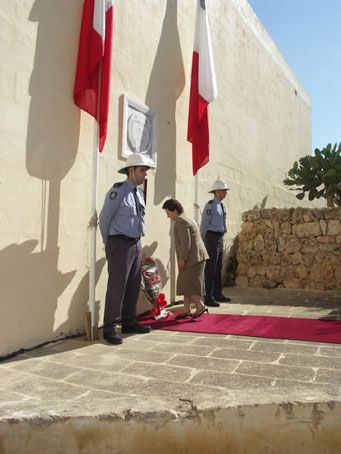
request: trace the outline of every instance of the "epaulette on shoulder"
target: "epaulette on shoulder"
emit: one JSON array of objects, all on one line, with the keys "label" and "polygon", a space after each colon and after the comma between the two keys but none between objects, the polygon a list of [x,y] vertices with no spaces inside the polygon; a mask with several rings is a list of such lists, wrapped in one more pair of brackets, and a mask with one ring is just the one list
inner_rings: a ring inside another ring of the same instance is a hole
[{"label": "epaulette on shoulder", "polygon": [[123,185],[124,182],[118,182],[114,184],[113,187],[116,188],[117,188]]},{"label": "epaulette on shoulder", "polygon": [[213,204],[214,200],[211,200],[207,203],[209,204]]}]

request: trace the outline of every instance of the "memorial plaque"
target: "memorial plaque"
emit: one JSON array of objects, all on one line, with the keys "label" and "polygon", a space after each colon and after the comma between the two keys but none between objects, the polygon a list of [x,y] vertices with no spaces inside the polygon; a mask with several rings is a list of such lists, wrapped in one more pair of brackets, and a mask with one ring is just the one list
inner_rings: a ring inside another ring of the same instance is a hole
[{"label": "memorial plaque", "polygon": [[122,156],[126,158],[133,153],[140,153],[148,156],[154,163],[156,166],[156,116],[154,112],[150,110],[148,106],[138,103],[124,96],[123,119],[123,129],[122,152]]}]

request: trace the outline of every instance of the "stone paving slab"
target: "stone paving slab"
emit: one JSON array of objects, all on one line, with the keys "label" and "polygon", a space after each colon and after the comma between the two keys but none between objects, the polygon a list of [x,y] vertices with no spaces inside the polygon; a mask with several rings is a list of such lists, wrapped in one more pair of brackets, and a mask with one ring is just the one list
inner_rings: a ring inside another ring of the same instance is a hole
[{"label": "stone paving slab", "polygon": [[309,382],[313,381],[315,377],[315,373],[312,368],[302,367],[294,367],[268,364],[265,368],[263,364],[247,361],[243,361],[238,367],[235,372],[237,373],[250,375],[253,376],[260,376],[278,378],[284,378],[296,380]]},{"label": "stone paving slab", "polygon": [[[157,330],[145,335],[124,335],[124,343],[119,346],[111,346],[103,341],[89,342],[79,337],[49,344],[0,363],[0,421],[15,419],[96,415],[117,415],[133,411],[150,412],[173,412],[177,414],[186,414],[194,409],[224,408],[246,404],[277,403],[292,401],[307,402],[341,402],[341,345],[333,344],[225,335],[171,332]],[[280,289],[269,290],[231,288],[224,291],[232,297],[232,302],[210,310],[211,313],[272,314],[277,316],[322,317],[337,316],[340,320],[341,294],[326,292],[309,292]]]},{"label": "stone paving slab", "polygon": [[214,351],[211,355],[213,357],[239,360],[243,361],[247,360],[255,362],[259,362],[267,364],[275,363],[273,362],[278,361],[281,355],[277,353],[258,352],[246,350],[242,350],[230,348],[219,348]]},{"label": "stone paving slab", "polygon": [[317,354],[318,350],[318,347],[313,345],[312,346],[305,344],[300,344],[299,342],[290,344],[286,344],[278,341],[271,343],[264,342],[264,340],[254,342],[250,349],[254,351],[265,352],[290,353],[301,354],[311,354],[309,355]]},{"label": "stone paving slab", "polygon": [[230,374],[213,371],[201,371],[196,374],[191,381],[192,383],[201,384],[209,386],[217,386],[222,388],[244,390],[248,393],[251,389],[256,390],[263,392],[267,389],[272,386],[273,381],[272,378],[259,377],[237,374]]}]

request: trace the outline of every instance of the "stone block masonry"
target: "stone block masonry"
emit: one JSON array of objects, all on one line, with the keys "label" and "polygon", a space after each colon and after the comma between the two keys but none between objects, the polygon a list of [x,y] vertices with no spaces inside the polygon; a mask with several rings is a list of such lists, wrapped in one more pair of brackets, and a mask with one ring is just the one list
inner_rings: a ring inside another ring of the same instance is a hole
[{"label": "stone block masonry", "polygon": [[238,264],[236,284],[242,287],[260,287],[269,288],[282,287],[294,289],[327,290],[341,291],[341,208],[308,209],[299,207],[283,209],[256,209],[243,213],[241,230],[238,236],[239,244],[237,256]]}]

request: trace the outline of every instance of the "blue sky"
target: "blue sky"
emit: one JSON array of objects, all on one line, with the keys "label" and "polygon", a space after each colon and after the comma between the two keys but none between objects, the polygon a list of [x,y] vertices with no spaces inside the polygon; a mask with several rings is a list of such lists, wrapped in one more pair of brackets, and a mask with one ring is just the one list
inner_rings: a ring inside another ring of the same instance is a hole
[{"label": "blue sky", "polygon": [[312,151],[316,148],[322,148],[329,143],[341,142],[341,0],[248,0],[251,6],[297,77],[310,96],[312,107]]}]

